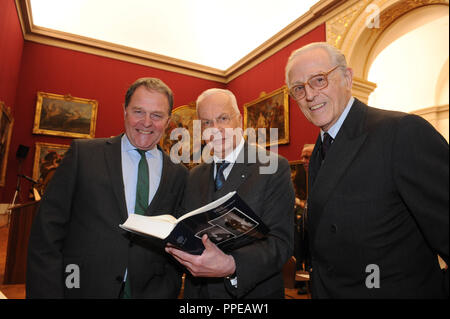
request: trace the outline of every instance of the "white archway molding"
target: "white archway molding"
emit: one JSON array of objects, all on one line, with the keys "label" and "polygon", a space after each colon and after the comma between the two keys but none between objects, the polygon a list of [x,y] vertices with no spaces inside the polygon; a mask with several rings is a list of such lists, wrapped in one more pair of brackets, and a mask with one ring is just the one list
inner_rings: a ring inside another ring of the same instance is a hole
[{"label": "white archway molding", "polygon": [[372,55],[372,51],[379,38],[387,28],[401,16],[415,9],[426,6],[443,5],[448,8],[449,0],[367,0],[363,1],[355,0],[350,0],[335,10],[335,15],[326,22],[326,32],[327,42],[333,45],[342,51],[346,56],[349,65],[353,68],[357,86],[363,87],[366,89],[360,91],[354,86],[355,96],[366,96],[363,100],[367,102],[369,96],[371,92],[368,88],[376,89],[376,84],[367,80],[369,60]]},{"label": "white archway molding", "polygon": [[[368,74],[372,63],[380,53],[391,43],[408,32],[408,30],[392,32],[387,32],[390,27],[401,22],[403,17],[413,13],[416,9],[429,10],[428,13],[446,11],[448,16],[449,0],[368,0],[362,1],[350,0],[335,10],[336,14],[326,22],[327,42],[338,48],[346,55],[349,66],[353,67],[355,79],[352,93],[357,97],[366,102],[372,92],[378,85],[368,80]],[[448,84],[444,84],[447,75],[442,71],[431,80],[435,84],[430,92],[433,96],[433,105],[422,105],[419,110],[411,112],[421,115],[428,120],[448,139],[448,104],[440,105],[445,100],[446,88],[448,93]],[[426,16],[411,22],[413,28],[424,24],[429,19],[436,19],[435,15],[431,17]],[[426,62],[422,58],[417,63]],[[443,65],[440,70],[445,70]],[[447,47],[447,59],[448,57],[448,45]],[[440,104],[435,103],[440,100]]]},{"label": "white archway molding", "polygon": [[[407,112],[412,112],[416,110],[443,104],[449,104],[448,97],[440,103],[436,103],[436,94],[442,92],[440,78],[445,79],[448,75],[448,68],[446,73],[442,69],[449,56],[448,49],[449,45],[448,12],[444,6],[431,6],[431,8],[424,7],[415,10],[401,17],[387,29],[373,48],[379,47],[383,48],[375,58],[370,57],[369,61],[373,61],[368,67],[368,80],[377,83],[378,87],[370,96],[369,103],[376,107]],[[429,11],[440,12],[444,11],[444,16],[434,15],[436,19],[421,19],[421,17],[433,16]],[[425,23],[419,27],[416,23],[421,20]]]}]

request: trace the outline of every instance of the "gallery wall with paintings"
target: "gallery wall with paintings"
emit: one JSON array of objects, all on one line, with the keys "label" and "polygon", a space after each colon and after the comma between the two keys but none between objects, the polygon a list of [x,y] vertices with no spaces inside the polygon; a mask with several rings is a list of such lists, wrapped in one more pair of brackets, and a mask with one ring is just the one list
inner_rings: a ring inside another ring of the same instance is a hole
[{"label": "gallery wall with paintings", "polygon": [[[0,202],[10,202],[16,187],[18,164],[16,157],[16,151],[20,144],[30,147],[30,152],[22,164],[22,174],[40,179],[46,178],[38,170],[45,172],[44,164],[46,155],[59,159],[73,138],[108,137],[119,134],[123,131],[123,102],[125,93],[129,85],[140,77],[150,76],[160,78],[168,84],[174,92],[174,108],[191,105],[202,91],[212,87],[227,88],[235,93],[242,114],[244,115],[244,105],[257,109],[262,107],[267,116],[278,114],[283,116],[282,124],[285,131],[278,144],[278,152],[290,161],[299,160],[302,144],[315,142],[318,130],[304,119],[294,101],[287,97],[287,103],[276,105],[277,109],[267,106],[262,91],[269,95],[282,89],[284,82],[284,67],[287,59],[292,50],[310,42],[325,40],[325,27],[321,25],[237,77],[228,83],[223,83],[188,75],[64,48],[23,40],[16,10],[12,1],[7,1],[9,13],[5,13],[13,22],[5,26],[7,30],[0,32],[0,42],[3,48],[5,42],[14,37],[14,54],[10,54],[9,61],[17,65],[17,56],[20,56],[20,65],[10,69],[8,79],[17,79],[7,91],[0,91],[0,97],[11,110],[15,121],[11,140],[4,186],[0,188]],[[62,102],[72,99],[80,101],[96,101],[95,122],[91,113],[87,126],[94,122],[94,134],[91,127],[84,132],[85,136],[77,136],[68,129],[47,121],[46,114],[58,108],[64,112],[64,106],[51,105],[49,101],[43,100],[39,103],[39,91],[42,96],[57,98]],[[22,188],[22,201],[27,201],[29,186]],[[0,67],[4,69],[6,64],[0,60]],[[0,79],[4,84],[6,77],[2,74]]]}]

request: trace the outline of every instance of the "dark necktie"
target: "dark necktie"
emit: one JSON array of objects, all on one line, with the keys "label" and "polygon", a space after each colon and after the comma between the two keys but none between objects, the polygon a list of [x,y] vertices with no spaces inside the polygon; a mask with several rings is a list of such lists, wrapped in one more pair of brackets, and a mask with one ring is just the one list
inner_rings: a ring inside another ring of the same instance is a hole
[{"label": "dark necktie", "polygon": [[328,133],[324,133],[323,140],[321,148],[321,152],[322,160],[324,160],[326,155],[326,154],[330,148],[333,141],[334,140]]},{"label": "dark necktie", "polygon": [[219,162],[221,163],[216,163],[216,176],[215,181],[216,191],[220,190],[222,188],[225,181],[225,178],[223,172],[225,169],[231,163],[227,162]]},{"label": "dark necktie", "polygon": [[135,149],[141,156],[138,167],[138,174],[136,190],[136,194],[135,213],[143,215],[148,207],[149,189],[149,170],[145,154],[146,150]]},{"label": "dark necktie", "polygon": [[[138,165],[138,174],[136,191],[135,214],[143,215],[148,207],[149,187],[149,170],[148,165],[145,154],[146,150],[135,149],[140,154],[141,158]],[[131,294],[130,279],[130,274],[131,273],[127,272],[127,278],[125,283],[122,299],[128,299],[132,298]]]}]

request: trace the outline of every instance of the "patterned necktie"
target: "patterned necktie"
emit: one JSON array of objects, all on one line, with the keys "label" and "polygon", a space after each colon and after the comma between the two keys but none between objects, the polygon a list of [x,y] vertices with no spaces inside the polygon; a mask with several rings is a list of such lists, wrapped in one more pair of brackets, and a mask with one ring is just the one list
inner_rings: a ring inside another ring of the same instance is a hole
[{"label": "patterned necktie", "polygon": [[324,160],[326,155],[326,154],[330,148],[333,141],[334,140],[328,133],[324,133],[323,140],[321,148],[321,152],[322,160]]},{"label": "patterned necktie", "polygon": [[227,162],[218,162],[220,163],[216,163],[216,176],[215,181],[216,191],[220,190],[222,188],[225,181],[225,178],[223,172],[225,169],[231,163]]},{"label": "patterned necktie", "polygon": [[135,213],[143,215],[148,207],[149,189],[149,170],[148,165],[145,154],[146,150],[135,149],[141,156],[138,167],[138,174],[136,192]]}]

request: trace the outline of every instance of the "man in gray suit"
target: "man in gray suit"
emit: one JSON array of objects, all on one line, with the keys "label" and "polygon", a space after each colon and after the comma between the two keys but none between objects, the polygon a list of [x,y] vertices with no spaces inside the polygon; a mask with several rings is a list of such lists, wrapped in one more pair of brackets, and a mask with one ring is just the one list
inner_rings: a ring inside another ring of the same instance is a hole
[{"label": "man in gray suit", "polygon": [[[197,100],[197,114],[202,123],[203,137],[207,138],[214,151],[214,162],[204,163],[192,169],[187,184],[182,207],[188,211],[198,208],[232,191],[236,191],[270,229],[268,237],[232,251],[228,255],[223,252],[204,235],[202,239],[205,249],[201,255],[191,255],[175,248],[165,249],[190,271],[186,277],[184,293],[185,298],[284,298],[284,285],[281,271],[284,264],[291,257],[293,248],[293,224],[294,192],[290,176],[290,168],[287,160],[272,153],[267,154],[264,149],[258,154],[256,145],[249,145],[242,136],[242,119],[234,95],[229,90],[211,89],[202,93]],[[223,179],[220,186],[215,186],[215,181],[223,173]],[[219,168],[219,163],[227,162],[225,169]],[[270,170],[270,163],[276,163]],[[264,162],[260,154],[264,153]],[[251,154],[257,154],[256,158]]]},{"label": "man in gray suit", "polygon": [[[141,78],[131,85],[126,94],[124,107],[125,133],[117,137],[86,140],[74,140],[71,146],[45,192],[32,228],[29,245],[26,289],[28,298],[177,298],[181,284],[181,274],[175,262],[167,256],[160,242],[127,233],[119,227],[134,211],[147,215],[158,215],[175,212],[180,202],[188,172],[183,166],[173,164],[170,159],[157,145],[169,121],[173,103],[172,91],[160,80],[153,78]],[[136,196],[140,175],[148,177],[147,194],[138,200]],[[146,163],[149,171],[139,175],[141,164]]]},{"label": "man in gray suit", "polygon": [[447,142],[430,124],[420,117],[414,115],[377,109],[369,107],[351,96],[353,71],[346,64],[344,55],[327,43],[314,43],[293,52],[286,65],[286,82],[293,97],[308,120],[321,129],[309,165],[308,226],[310,247],[312,256],[312,297],[320,298],[441,298],[448,294],[448,272],[441,271],[438,262],[438,254],[448,263],[449,249],[449,147]]}]

